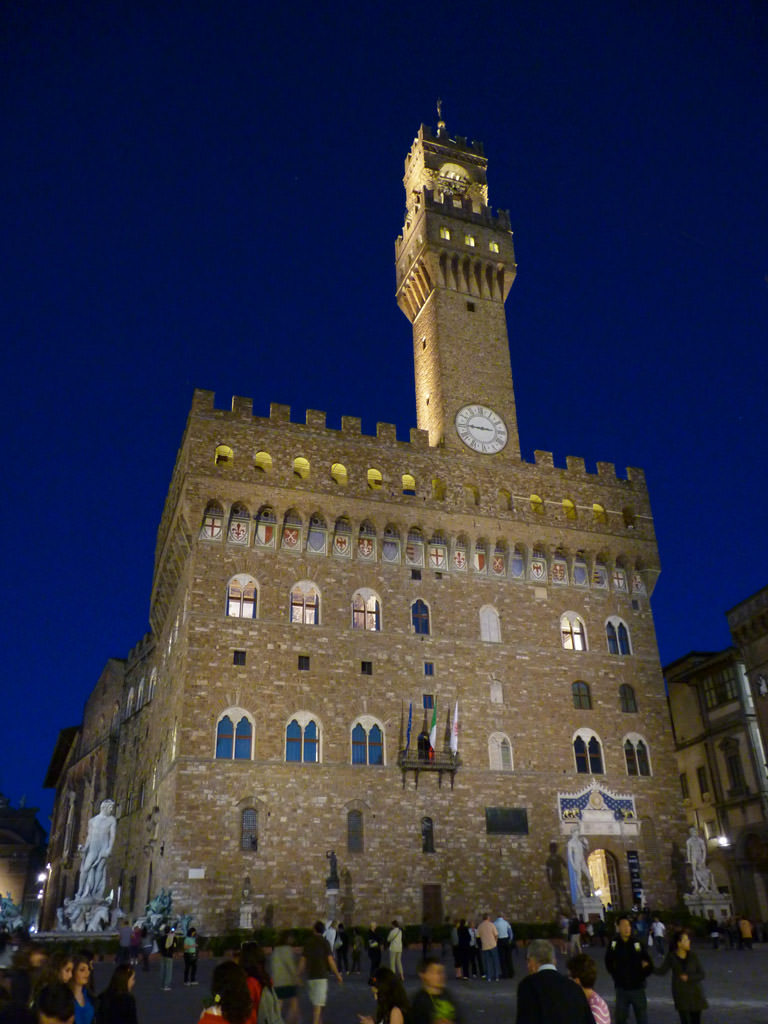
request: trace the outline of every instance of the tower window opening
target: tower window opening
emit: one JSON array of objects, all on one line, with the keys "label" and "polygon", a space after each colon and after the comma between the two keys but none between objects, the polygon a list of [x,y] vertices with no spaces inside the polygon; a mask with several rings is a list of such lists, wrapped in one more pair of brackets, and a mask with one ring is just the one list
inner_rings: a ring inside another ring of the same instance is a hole
[{"label": "tower window opening", "polygon": [[470,234],[466,234],[464,240],[466,245],[470,247],[475,247],[476,242],[474,236]]},{"label": "tower window opening", "polygon": [[466,308],[468,312],[474,312],[475,310],[475,303],[471,302],[468,301],[466,304]]},{"label": "tower window opening", "polygon": [[494,241],[489,241],[489,251],[496,254],[500,253],[500,248],[498,242]]}]

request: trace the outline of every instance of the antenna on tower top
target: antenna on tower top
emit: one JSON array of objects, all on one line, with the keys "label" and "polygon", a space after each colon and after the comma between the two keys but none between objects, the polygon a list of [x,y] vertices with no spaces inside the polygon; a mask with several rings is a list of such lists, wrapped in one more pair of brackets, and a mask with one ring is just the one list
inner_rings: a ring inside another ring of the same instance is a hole
[{"label": "antenna on tower top", "polygon": [[445,122],[442,118],[442,100],[438,98],[437,103],[438,124],[437,125],[438,132],[438,136],[445,134],[446,130]]}]

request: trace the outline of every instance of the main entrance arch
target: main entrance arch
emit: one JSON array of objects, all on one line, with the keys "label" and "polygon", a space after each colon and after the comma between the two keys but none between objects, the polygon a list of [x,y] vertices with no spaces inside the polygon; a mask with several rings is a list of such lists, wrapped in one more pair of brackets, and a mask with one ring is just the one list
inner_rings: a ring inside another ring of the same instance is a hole
[{"label": "main entrance arch", "polygon": [[620,892],[618,878],[618,867],[615,856],[609,851],[602,849],[596,849],[591,852],[588,858],[588,866],[595,888],[595,893],[600,899],[605,908],[610,903],[614,909],[621,906]]}]

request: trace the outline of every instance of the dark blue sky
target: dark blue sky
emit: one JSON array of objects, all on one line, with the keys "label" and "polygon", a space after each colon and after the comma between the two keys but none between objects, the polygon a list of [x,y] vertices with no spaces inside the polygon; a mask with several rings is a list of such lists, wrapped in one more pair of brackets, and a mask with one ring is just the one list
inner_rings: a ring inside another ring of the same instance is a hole
[{"label": "dark blue sky", "polygon": [[486,143],[491,204],[510,209],[520,270],[506,308],[523,451],[552,450],[560,465],[568,454],[646,469],[664,570],[653,599],[662,661],[729,643],[724,611],[766,584],[766,349],[768,313],[768,8],[763,2],[519,2],[401,6],[383,3],[263,5],[250,0],[209,2],[8,0],[0,6],[0,103],[5,151],[0,165],[0,316],[4,394],[2,651],[3,733],[0,791],[51,809],[41,784],[60,727],[76,723],[107,656],[124,656],[146,629],[155,533],[194,386],[215,390],[221,407],[235,394],[250,395],[260,416],[272,400],[289,404],[300,421],[306,408],[325,409],[332,427],[342,414],[361,415],[366,433],[379,421],[395,422],[403,439],[415,423],[410,326],[394,303],[393,244],[403,221],[402,163],[421,121],[435,122],[435,99],[442,96],[448,130]]}]

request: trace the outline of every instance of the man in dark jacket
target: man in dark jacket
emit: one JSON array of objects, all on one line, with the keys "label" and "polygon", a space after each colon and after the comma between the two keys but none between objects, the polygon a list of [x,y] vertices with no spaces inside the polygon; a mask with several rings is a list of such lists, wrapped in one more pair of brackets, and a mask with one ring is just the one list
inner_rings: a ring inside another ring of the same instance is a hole
[{"label": "man in dark jacket", "polygon": [[580,986],[557,971],[554,947],[547,940],[533,940],[527,948],[527,965],[529,973],[518,985],[516,1024],[595,1024],[586,996]]},{"label": "man in dark jacket", "polygon": [[633,1006],[636,1024],[648,1024],[646,988],[646,979],[653,971],[653,963],[645,945],[632,932],[632,926],[629,918],[623,916],[618,919],[618,935],[611,940],[606,953],[605,964],[614,981],[616,998],[615,1016],[617,1024],[626,1024],[629,1014],[629,1009]]}]

